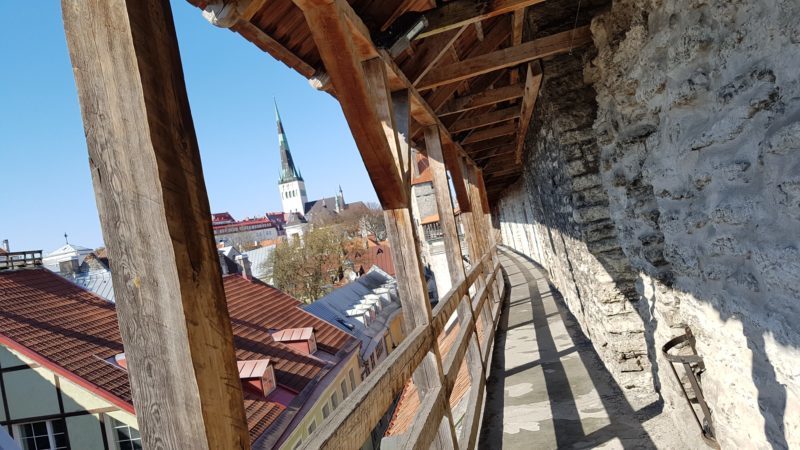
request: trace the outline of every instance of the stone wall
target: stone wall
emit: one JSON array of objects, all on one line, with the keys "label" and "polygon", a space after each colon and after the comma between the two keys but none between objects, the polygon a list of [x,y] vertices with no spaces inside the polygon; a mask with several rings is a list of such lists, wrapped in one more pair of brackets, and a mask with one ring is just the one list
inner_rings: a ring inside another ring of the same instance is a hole
[{"label": "stone wall", "polygon": [[[633,381],[647,387],[647,380],[631,373],[653,374],[651,389],[660,389],[679,432],[694,440],[698,431],[666,362],[660,355],[661,346],[688,325],[697,338],[697,349],[708,367],[701,380],[711,408],[715,431],[722,448],[786,448],[800,444],[800,117],[800,4],[796,0],[716,1],[614,0],[611,10],[593,19],[592,28],[597,54],[582,55],[584,66],[569,80],[555,79],[565,64],[579,65],[575,55],[546,63],[541,96],[529,135],[524,176],[496,206],[504,240],[543,264],[621,386]],[[625,335],[618,334],[620,323],[602,323],[608,316],[625,319]],[[642,372],[626,372],[630,360],[642,367]],[[560,90],[568,83],[574,86],[567,98]]]},{"label": "stone wall", "polygon": [[503,242],[532,257],[549,271],[550,279],[562,293],[569,307],[623,389],[633,394],[629,398],[640,405],[653,399],[652,381],[643,321],[638,310],[635,280],[631,267],[621,248],[610,216],[608,195],[602,187],[599,166],[600,151],[592,128],[596,114],[595,91],[584,81],[582,68],[591,58],[591,54],[576,51],[547,62],[537,107],[527,139],[525,169],[522,179],[498,204]]}]

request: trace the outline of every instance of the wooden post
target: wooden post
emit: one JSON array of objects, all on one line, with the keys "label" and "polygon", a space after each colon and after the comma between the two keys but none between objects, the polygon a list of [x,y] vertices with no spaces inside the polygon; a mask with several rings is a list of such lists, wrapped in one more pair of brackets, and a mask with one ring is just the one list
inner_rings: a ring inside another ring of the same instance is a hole
[{"label": "wooden post", "polygon": [[89,160],[103,233],[114,268],[113,274],[120,328],[129,365],[129,376],[144,448],[247,449],[250,444],[229,319],[211,226],[209,208],[199,153],[186,92],[169,0],[62,0],[63,18],[85,126]]},{"label": "wooden post", "polygon": [[[451,282],[454,287],[466,278],[463,261],[461,247],[455,220],[438,127],[434,125],[427,127],[424,131],[429,167],[432,174],[432,182],[442,231],[445,250]],[[468,370],[473,388],[479,390],[485,389],[482,378],[485,374],[485,370],[476,331],[468,337],[470,341],[467,350],[467,358]],[[464,330],[471,326],[476,330],[474,313],[470,299],[468,294],[459,300],[457,312],[460,328]],[[479,419],[472,414],[468,414],[468,426],[464,426],[461,441],[465,448],[474,448],[476,443]]]},{"label": "wooden post", "polygon": [[[455,149],[448,147],[445,153],[445,165],[452,175],[454,187],[461,211],[461,222],[465,232],[465,239],[468,245],[469,256],[470,260],[473,265],[479,263],[483,254],[479,241],[480,236],[476,225],[474,203],[476,202],[471,197],[470,185],[465,170],[465,166],[462,158],[456,154]],[[487,316],[485,308],[481,308],[480,315],[483,319],[484,330],[489,330],[489,327],[492,322],[491,318]],[[476,286],[479,291],[485,284],[485,277],[482,272],[478,277]],[[486,349],[481,349],[482,353]]]}]

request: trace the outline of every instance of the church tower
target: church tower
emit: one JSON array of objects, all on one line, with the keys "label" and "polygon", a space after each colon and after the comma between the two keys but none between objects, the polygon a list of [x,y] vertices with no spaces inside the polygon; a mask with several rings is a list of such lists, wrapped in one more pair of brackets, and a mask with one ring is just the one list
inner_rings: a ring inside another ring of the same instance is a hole
[{"label": "church tower", "polygon": [[305,214],[305,205],[307,201],[307,197],[303,178],[301,174],[295,167],[289,147],[287,138],[283,128],[276,101],[275,104],[275,111],[277,124],[281,161],[281,168],[279,182],[279,189],[281,197],[282,207],[284,213],[296,213]]}]

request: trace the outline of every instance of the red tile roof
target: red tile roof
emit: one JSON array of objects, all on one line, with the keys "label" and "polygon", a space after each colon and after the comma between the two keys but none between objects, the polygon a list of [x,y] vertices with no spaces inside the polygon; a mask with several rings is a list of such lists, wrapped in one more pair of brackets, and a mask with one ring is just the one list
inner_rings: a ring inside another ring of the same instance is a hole
[{"label": "red tile roof", "polygon": [[[107,361],[124,352],[114,305],[45,269],[31,269],[0,272],[0,343],[7,345],[127,410],[133,412],[131,392],[126,371]],[[246,280],[240,276],[224,277],[225,291],[232,323],[238,360],[256,360],[269,359],[274,365],[279,389],[266,398],[245,391],[245,406],[251,439],[260,436],[287,406],[275,399],[276,392],[285,399],[286,393],[280,386],[298,393],[326,367],[323,361],[303,354],[273,340],[270,334],[271,327],[311,326],[318,330],[319,346],[329,353],[335,353],[355,342],[353,338],[333,326],[321,321],[300,308],[301,303],[276,289],[257,281]]]},{"label": "red tile roof", "polygon": [[388,241],[378,242],[368,239],[366,249],[362,248],[355,250],[351,250],[349,257],[353,262],[355,272],[363,268],[363,273],[368,272],[375,265],[394,278],[396,273],[391,254],[391,248]]}]

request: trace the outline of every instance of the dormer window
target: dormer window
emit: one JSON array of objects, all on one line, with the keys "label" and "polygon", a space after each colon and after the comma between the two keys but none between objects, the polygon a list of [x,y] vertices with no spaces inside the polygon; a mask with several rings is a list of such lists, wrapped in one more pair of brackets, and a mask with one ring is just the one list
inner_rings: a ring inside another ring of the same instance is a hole
[{"label": "dormer window", "polygon": [[304,328],[292,328],[282,330],[272,333],[272,338],[276,341],[288,346],[293,349],[302,353],[311,355],[317,351],[316,339],[313,327],[306,327]]},{"label": "dormer window", "polygon": [[273,366],[268,358],[257,360],[237,361],[238,370],[240,379],[244,388],[252,392],[255,392],[266,397],[276,388],[276,383]]}]

